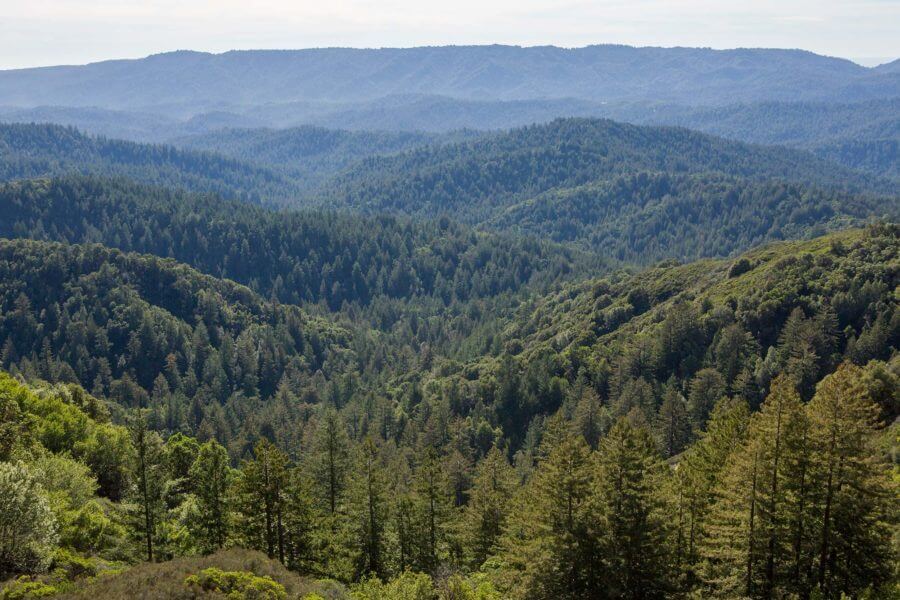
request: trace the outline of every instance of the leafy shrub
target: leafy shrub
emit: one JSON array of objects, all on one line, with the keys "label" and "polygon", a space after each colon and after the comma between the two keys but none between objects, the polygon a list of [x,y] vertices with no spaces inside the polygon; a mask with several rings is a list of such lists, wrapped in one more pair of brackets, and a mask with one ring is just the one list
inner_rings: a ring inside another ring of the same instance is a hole
[{"label": "leafy shrub", "polygon": [[285,600],[287,596],[284,586],[268,577],[261,577],[245,571],[223,571],[215,567],[202,570],[199,574],[189,576],[184,582],[190,586],[197,586],[207,591],[219,592],[227,595],[230,600]]},{"label": "leafy shrub", "polygon": [[435,591],[431,577],[426,574],[406,572],[387,583],[383,583],[376,578],[369,579],[354,587],[352,594],[353,600],[437,600],[438,596]]},{"label": "leafy shrub", "polygon": [[78,555],[70,550],[63,548],[59,548],[53,553],[52,564],[54,575],[59,574],[63,579],[70,580],[93,577],[97,575],[99,568],[96,560]]},{"label": "leafy shrub", "polygon": [[50,585],[37,581],[32,581],[28,576],[23,576],[8,584],[0,593],[0,600],[28,600],[38,598],[49,597],[59,592],[56,588]]},{"label": "leafy shrub", "polygon": [[742,257],[734,262],[731,266],[728,272],[728,278],[735,278],[750,271],[753,267],[750,261],[745,257]]},{"label": "leafy shrub", "polygon": [[56,522],[42,487],[24,464],[0,463],[0,515],[0,531],[4,532],[0,540],[0,573],[38,572],[44,570],[48,565],[52,550],[57,540]]}]

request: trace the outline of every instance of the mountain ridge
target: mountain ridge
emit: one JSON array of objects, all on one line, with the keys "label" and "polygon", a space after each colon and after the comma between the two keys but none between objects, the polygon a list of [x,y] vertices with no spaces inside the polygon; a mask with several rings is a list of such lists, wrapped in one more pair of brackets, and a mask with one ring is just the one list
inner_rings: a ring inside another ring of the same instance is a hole
[{"label": "mountain ridge", "polygon": [[82,65],[0,71],[0,104],[19,106],[61,103],[73,106],[120,108],[179,105],[212,107],[223,102],[260,105],[271,101],[369,99],[395,93],[438,93],[462,98],[519,99],[568,96],[606,101],[647,99],[696,102],[698,90],[704,89],[704,104],[718,105],[726,101],[829,98],[866,99],[900,95],[900,84],[888,73],[863,67],[845,59],[825,57],[803,50],[667,48],[596,45],[569,49],[550,46],[528,47],[493,45],[366,49],[336,48],[289,50],[244,50],[213,54],[180,51],[135,59],[107,61]]}]

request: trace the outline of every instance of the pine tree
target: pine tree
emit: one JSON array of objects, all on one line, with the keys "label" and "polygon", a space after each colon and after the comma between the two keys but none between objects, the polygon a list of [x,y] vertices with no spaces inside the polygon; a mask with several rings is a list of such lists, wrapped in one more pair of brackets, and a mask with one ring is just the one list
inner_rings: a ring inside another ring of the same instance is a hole
[{"label": "pine tree", "polygon": [[627,418],[622,418],[613,427],[601,443],[597,456],[597,470],[594,502],[600,522],[599,530],[601,551],[605,565],[605,596],[636,599],[665,597],[670,585],[670,560],[667,539],[667,516],[665,512],[664,482],[668,474],[668,468],[658,455],[653,439],[645,428],[632,425]]},{"label": "pine tree", "polygon": [[414,522],[415,534],[414,538],[413,563],[416,568],[424,572],[431,573],[437,568],[441,557],[441,549],[445,541],[451,505],[446,478],[437,452],[432,448],[428,448],[423,453],[422,459],[414,473]]},{"label": "pine tree", "polygon": [[702,540],[709,508],[715,498],[714,490],[719,483],[722,471],[730,454],[743,443],[749,419],[749,410],[745,402],[724,398],[717,403],[700,439],[687,450],[676,468],[671,499],[677,514],[674,557],[676,568],[682,571],[686,586],[691,587],[695,580],[695,568],[698,561],[698,548]]},{"label": "pine tree", "polygon": [[465,509],[463,521],[467,538],[467,550],[468,562],[473,569],[478,569],[488,557],[494,554],[507,520],[511,501],[516,488],[516,478],[514,469],[500,450],[494,446],[478,465],[469,502]]},{"label": "pine tree", "polygon": [[284,528],[286,563],[289,568],[300,573],[321,573],[321,558],[317,552],[316,539],[317,527],[321,514],[316,508],[312,482],[308,475],[298,466],[288,471],[286,487],[284,491]]},{"label": "pine tree", "polygon": [[313,466],[313,480],[324,503],[324,507],[330,515],[335,515],[341,507],[341,503],[346,487],[349,464],[349,441],[343,421],[337,411],[332,408],[325,408],[317,427],[313,444],[313,452],[312,456]]},{"label": "pine tree", "polygon": [[597,539],[598,527],[591,499],[594,481],[589,448],[581,435],[567,430],[545,437],[542,447],[546,457],[540,462],[528,484],[516,495],[502,542],[501,558],[508,567],[510,580],[504,583],[513,596],[541,599],[564,598],[602,598],[602,569]]},{"label": "pine tree", "polygon": [[132,495],[139,509],[139,514],[135,515],[134,528],[143,540],[148,562],[153,562],[159,553],[156,545],[158,532],[164,513],[165,460],[163,442],[157,433],[148,430],[145,412],[137,409],[131,419],[129,425],[134,451],[132,470],[132,478],[134,485]]},{"label": "pine tree", "polygon": [[354,547],[357,547],[355,577],[375,576],[383,578],[387,570],[386,532],[387,512],[387,484],[381,463],[378,449],[371,438],[366,438],[357,450],[351,496],[352,500],[351,518],[355,541]]},{"label": "pine tree", "polygon": [[265,551],[270,558],[276,558],[285,563],[284,510],[284,492],[287,481],[287,456],[266,439],[262,439],[255,445],[252,459],[243,461],[241,465],[241,474],[235,485],[235,503],[241,516],[236,525],[243,544],[251,548]]},{"label": "pine tree", "polygon": [[599,396],[593,388],[586,384],[583,384],[583,388],[575,409],[574,419],[577,427],[584,437],[588,444],[592,449],[596,449],[598,443],[602,432],[601,422],[602,420],[601,414],[602,406]]},{"label": "pine tree", "polygon": [[853,595],[871,584],[878,585],[889,578],[893,562],[890,544],[891,524],[896,524],[897,486],[892,481],[872,444],[876,431],[879,408],[871,399],[864,381],[864,369],[850,364],[842,364],[833,374],[822,379],[808,408],[812,427],[813,454],[816,458],[818,478],[814,485],[822,491],[816,508],[818,528],[815,534],[817,545],[813,569],[814,579],[824,597],[837,598],[843,593]]},{"label": "pine tree", "polygon": [[673,381],[667,385],[663,395],[663,400],[656,418],[656,436],[664,456],[671,457],[681,452],[687,445],[690,440],[691,432],[691,425],[687,410],[686,403],[683,397],[677,390]]},{"label": "pine tree", "polygon": [[197,502],[199,516],[196,528],[200,547],[206,552],[211,552],[224,546],[228,537],[230,508],[228,502],[228,492],[232,478],[227,451],[213,439],[200,446],[198,456],[189,469],[189,477]]},{"label": "pine tree", "polygon": [[803,465],[803,461],[797,459],[807,451],[804,446],[805,416],[800,398],[791,380],[780,375],[773,382],[771,390],[760,410],[751,420],[747,441],[732,454],[718,489],[719,496],[713,506],[707,522],[702,553],[706,560],[703,566],[705,580],[715,594],[727,597],[736,595],[765,598],[779,597],[791,592],[796,584],[792,576],[794,538],[790,532],[797,522],[796,515],[791,515],[792,504],[787,501],[787,491],[797,488],[799,474],[792,469]]}]

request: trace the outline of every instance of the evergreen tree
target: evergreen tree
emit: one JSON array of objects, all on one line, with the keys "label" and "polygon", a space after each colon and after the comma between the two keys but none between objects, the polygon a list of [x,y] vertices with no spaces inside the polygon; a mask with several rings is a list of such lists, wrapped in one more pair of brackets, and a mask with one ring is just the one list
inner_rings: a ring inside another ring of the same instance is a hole
[{"label": "evergreen tree", "polygon": [[514,597],[542,599],[567,598],[595,598],[603,596],[601,554],[598,545],[598,525],[591,497],[593,492],[594,478],[589,448],[580,434],[564,431],[547,437],[543,446],[547,456],[539,464],[531,479],[520,491],[510,512],[509,523],[502,542],[502,559],[509,570],[508,579],[504,583]]},{"label": "evergreen tree", "polygon": [[674,382],[669,382],[663,394],[663,400],[656,417],[655,430],[659,446],[666,457],[670,457],[679,453],[687,446],[691,436],[691,423],[688,416],[686,403],[683,397],[676,389]]},{"label": "evergreen tree", "polygon": [[224,546],[228,537],[230,521],[229,516],[228,492],[232,478],[227,451],[213,439],[199,446],[197,457],[189,469],[189,477],[198,508],[198,521],[195,525],[199,545],[204,552],[211,552]]},{"label": "evergreen tree", "polygon": [[351,515],[357,551],[355,577],[375,576],[383,578],[387,571],[386,529],[387,515],[387,485],[377,446],[371,438],[366,438],[358,448],[354,471],[354,480],[352,488],[352,510]]},{"label": "evergreen tree", "polygon": [[276,558],[285,563],[284,495],[287,479],[287,456],[266,439],[262,439],[255,445],[252,459],[243,461],[241,465],[241,476],[237,479],[235,487],[236,496],[235,501],[241,518],[237,523],[237,528],[243,543],[249,547],[263,551],[271,558]]},{"label": "evergreen tree", "polygon": [[313,463],[313,479],[328,514],[335,515],[340,508],[346,487],[350,456],[349,451],[349,440],[343,421],[337,411],[328,406],[323,411],[316,430],[311,459]]},{"label": "evergreen tree", "polygon": [[597,468],[594,500],[599,520],[599,541],[604,563],[604,597],[640,599],[666,597],[669,588],[670,564],[667,515],[664,510],[665,505],[664,486],[668,468],[660,458],[651,435],[644,427],[632,425],[627,418],[621,418],[602,441],[596,458]]},{"label": "evergreen tree", "polygon": [[303,573],[323,573],[321,556],[317,553],[317,526],[323,514],[317,510],[311,480],[307,473],[301,467],[295,467],[289,470],[284,497],[284,528],[286,565],[293,570]]},{"label": "evergreen tree", "polygon": [[790,379],[781,375],[772,383],[772,388],[761,409],[751,420],[747,441],[732,454],[718,490],[719,495],[708,518],[702,552],[705,560],[703,567],[704,578],[715,594],[726,597],[737,596],[769,598],[794,592],[795,584],[790,567],[794,562],[791,549],[796,539],[791,536],[791,528],[798,522],[791,514],[792,505],[785,500],[788,490],[795,487],[799,474],[791,469],[804,463],[796,458],[806,451],[804,447],[805,416],[800,398]]},{"label": "evergreen tree", "polygon": [[703,541],[709,509],[716,497],[716,489],[720,484],[723,468],[735,448],[743,444],[749,419],[749,411],[745,402],[724,398],[717,403],[701,436],[685,453],[677,466],[672,480],[673,488],[670,501],[674,506],[676,532],[675,533],[674,564],[684,580],[680,583],[685,587],[692,587],[696,582],[695,570],[700,559],[698,553]]},{"label": "evergreen tree", "polygon": [[414,493],[414,534],[413,563],[416,568],[427,573],[432,573],[437,567],[441,559],[442,548],[446,539],[451,507],[446,476],[443,470],[443,466],[437,453],[433,448],[426,448],[414,473],[413,487]]},{"label": "evergreen tree", "polygon": [[832,374],[823,379],[808,407],[812,428],[813,454],[816,458],[818,479],[812,485],[822,490],[816,509],[818,528],[814,536],[817,540],[813,571],[814,580],[824,597],[837,598],[844,594],[855,595],[869,585],[877,586],[889,578],[895,558],[890,547],[891,529],[897,522],[897,485],[890,478],[872,443],[875,438],[879,408],[871,399],[864,381],[864,369],[850,364],[843,364]]},{"label": "evergreen tree", "polygon": [[132,470],[133,491],[132,496],[137,505],[139,514],[135,514],[134,523],[135,530],[143,540],[148,562],[153,562],[159,554],[159,548],[155,547],[159,533],[159,528],[164,517],[165,461],[164,444],[158,433],[148,430],[145,411],[138,409],[132,416],[129,425],[134,451]]},{"label": "evergreen tree", "polygon": [[497,551],[500,537],[505,527],[509,512],[511,500],[515,492],[517,483],[514,469],[507,460],[502,451],[494,446],[477,466],[469,503],[465,508],[463,521],[467,539],[467,551],[468,561],[473,569],[477,569],[491,556]]}]

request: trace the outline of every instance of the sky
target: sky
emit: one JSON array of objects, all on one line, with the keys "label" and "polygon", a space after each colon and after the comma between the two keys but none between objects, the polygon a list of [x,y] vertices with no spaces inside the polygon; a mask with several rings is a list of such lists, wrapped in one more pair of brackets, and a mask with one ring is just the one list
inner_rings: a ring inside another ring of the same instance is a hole
[{"label": "sky", "polygon": [[235,49],[324,47],[329,46],[373,47],[495,43],[573,47],[599,43],[620,43],[640,46],[765,47],[800,48],[827,55],[849,58],[868,66],[900,57],[900,0],[763,0],[741,1],[717,0],[441,0],[137,0],[0,0],[0,69],[63,64],[79,64],[113,58],[135,58],[166,51],[185,49],[219,52]]}]

